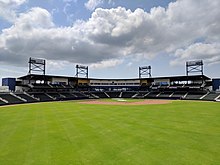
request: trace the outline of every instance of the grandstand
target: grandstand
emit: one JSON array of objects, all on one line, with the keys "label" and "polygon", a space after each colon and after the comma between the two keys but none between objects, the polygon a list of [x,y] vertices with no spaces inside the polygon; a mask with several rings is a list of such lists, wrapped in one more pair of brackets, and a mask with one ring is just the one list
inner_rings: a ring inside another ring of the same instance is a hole
[{"label": "grandstand", "polygon": [[[213,100],[218,97],[218,93],[209,92],[210,86],[204,87],[206,83],[212,79],[204,75],[182,76],[161,77],[134,79],[104,79],[82,78],[61,76],[45,75],[37,75],[31,74],[17,78],[16,87],[16,92],[18,96],[22,97],[29,102],[32,101],[43,101],[66,100],[76,99],[99,98],[137,98],[160,99],[184,99],[197,100],[202,99]],[[41,80],[45,77],[45,81],[42,84]],[[27,94],[22,94],[23,91]]]},{"label": "grandstand", "polygon": [[[175,99],[198,100],[206,100],[213,101],[219,98],[220,94],[213,91],[210,91],[211,87],[208,83],[211,79],[204,75],[181,76],[161,77],[146,78],[134,79],[104,79],[82,78],[61,76],[28,74],[24,76],[17,78],[16,83],[16,92],[12,93],[0,93],[0,105],[9,104],[19,103],[34,102],[40,101],[42,102],[47,101],[70,100],[100,98],[129,98],[162,99]],[[45,78],[45,81],[40,81]]]},{"label": "grandstand", "polygon": [[[175,99],[198,100],[203,100],[214,101],[220,99],[220,93],[212,90],[215,86],[215,91],[220,85],[216,84],[213,85],[212,79],[203,74],[203,70],[199,70],[202,74],[190,75],[190,70],[187,71],[187,75],[179,76],[151,77],[151,67],[141,67],[140,68],[139,78],[131,79],[106,79],[88,78],[88,67],[78,66],[78,69],[86,69],[86,77],[71,76],[45,75],[45,61],[41,60],[37,60],[30,59],[30,63],[34,65],[41,65],[43,74],[32,74],[33,69],[29,67],[29,74],[16,78],[18,79],[9,78],[15,86],[9,87],[9,89],[15,89],[15,91],[0,93],[0,105],[10,104],[40,102],[50,101],[69,100],[107,98],[121,98],[156,99]],[[191,62],[187,63],[188,67],[195,66],[199,67],[203,64],[200,60],[199,62]],[[145,69],[149,70],[150,68],[149,77],[141,77],[141,69]],[[4,79],[6,83],[8,79]],[[217,78],[214,82],[218,82]]]},{"label": "grandstand", "polygon": [[[217,99],[220,94],[215,92],[210,92],[211,86],[207,86],[206,82],[208,82],[212,79],[204,75],[182,76],[161,77],[134,79],[104,79],[82,78],[61,76],[28,74],[24,76],[17,78],[16,83],[16,92],[12,94],[1,93],[0,98],[6,101],[8,104],[13,103],[20,103],[42,101],[73,100],[77,99],[98,98],[136,98],[159,99],[176,99],[199,100],[213,100]],[[5,103],[4,101],[1,101],[1,105]],[[40,81],[45,78],[45,82]]]}]

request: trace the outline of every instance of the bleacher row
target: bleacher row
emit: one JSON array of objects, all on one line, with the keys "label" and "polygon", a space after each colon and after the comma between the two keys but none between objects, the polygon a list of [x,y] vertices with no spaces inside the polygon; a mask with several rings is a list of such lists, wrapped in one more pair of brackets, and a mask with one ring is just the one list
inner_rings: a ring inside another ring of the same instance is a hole
[{"label": "bleacher row", "polygon": [[30,87],[33,89],[71,89],[75,88],[71,85],[59,84],[39,84],[31,83],[33,84],[29,84],[29,88]]},{"label": "bleacher row", "polygon": [[162,92],[156,91],[147,92],[141,91],[137,92],[133,91],[128,91],[126,92],[92,92],[93,95],[98,96],[98,98],[130,98],[155,99],[176,99],[195,100],[201,100],[214,101],[218,99],[220,99],[220,93],[211,92],[201,91],[193,91],[189,92],[183,91],[176,91],[174,92],[170,91],[166,91]]},{"label": "bleacher row", "polygon": [[52,93],[34,92],[25,93],[23,92],[17,92],[15,93],[0,93],[0,105],[17,104],[25,103],[42,102],[51,101],[68,100],[74,100],[85,99],[90,98],[84,94],[79,92],[63,93],[58,93],[52,92]]},{"label": "bleacher row", "polygon": [[70,100],[88,99],[103,98],[125,98],[158,99],[175,99],[196,100],[201,100],[214,101],[218,99],[220,99],[220,93],[209,92],[201,91],[192,91],[188,92],[184,91],[174,91],[176,92],[168,91],[162,91],[164,92],[154,91],[149,92],[143,91],[129,91],[123,92],[115,91],[117,92],[112,91],[106,92],[97,91],[93,91],[81,92],[76,91],[72,92],[46,92],[48,93],[40,92],[31,92],[25,93],[21,92],[9,93],[0,93],[0,105],[15,104],[25,103],[42,102],[49,101]]}]

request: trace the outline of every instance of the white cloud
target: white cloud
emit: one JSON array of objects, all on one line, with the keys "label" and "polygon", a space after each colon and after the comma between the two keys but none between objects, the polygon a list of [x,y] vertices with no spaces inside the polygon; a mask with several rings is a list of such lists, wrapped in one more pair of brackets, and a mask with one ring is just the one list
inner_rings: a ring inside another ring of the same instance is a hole
[{"label": "white cloud", "polygon": [[51,71],[62,70],[66,67],[65,66],[71,65],[72,64],[67,61],[65,61],[59,60],[61,61],[51,60],[47,60],[46,63],[48,70]]},{"label": "white cloud", "polygon": [[[27,12],[19,15],[14,24],[10,28],[4,29],[0,35],[0,59],[1,63],[9,63],[15,65],[24,65],[29,56],[38,57],[43,57],[49,60],[57,60],[67,61],[73,63],[91,64],[92,67],[97,68],[101,65],[109,67],[120,64],[118,61],[132,57],[136,59],[153,58],[160,54],[173,54],[174,63],[180,61],[191,59],[198,59],[202,58],[211,63],[220,55],[210,52],[212,49],[218,51],[220,40],[220,11],[217,7],[220,6],[220,0],[200,0],[199,3],[192,0],[179,0],[176,2],[170,3],[167,9],[160,7],[152,8],[150,12],[146,12],[141,9],[136,9],[135,11],[127,10],[121,7],[109,9],[104,9],[98,8],[92,14],[90,19],[86,21],[80,20],[76,21],[71,27],[56,27],[53,22],[51,14],[44,9],[38,8],[34,8]],[[209,52],[203,55],[199,49],[205,49]],[[195,43],[202,38],[202,44],[197,48],[200,43]],[[194,49],[198,49],[195,54]]]},{"label": "white cloud", "polygon": [[56,14],[60,12],[59,8],[53,8],[50,13],[51,13],[52,17],[53,16]]},{"label": "white cloud", "polygon": [[66,16],[67,22],[68,22],[72,23],[73,21],[73,19],[74,15],[70,9],[71,9],[71,4],[70,3],[66,3],[63,9],[63,12]]},{"label": "white cloud", "polygon": [[5,74],[6,74],[10,73],[11,75],[11,73],[19,75],[21,74],[25,74],[27,72],[22,71],[24,72],[21,71],[13,70],[6,68],[8,69],[0,68],[0,71],[4,73]]},{"label": "white cloud", "polygon": [[110,59],[112,60],[107,60],[96,63],[90,65],[89,67],[93,69],[98,69],[105,68],[114,67],[124,62],[122,61],[124,60],[116,59]]},{"label": "white cloud", "polygon": [[84,4],[87,9],[91,11],[93,11],[94,10],[106,1],[106,3],[108,3],[110,5],[115,5],[115,4],[114,0],[89,0]]},{"label": "white cloud", "polygon": [[220,63],[220,43],[214,43],[210,44],[204,43],[195,43],[184,49],[179,49],[175,51],[175,57],[177,57],[178,58],[173,61],[171,61],[171,65],[178,65],[183,64],[183,61],[192,60],[197,60],[204,59],[206,63],[212,64],[219,63]]},{"label": "white cloud", "polygon": [[85,4],[85,6],[87,9],[92,11],[97,7],[103,3],[103,0],[88,0]]},{"label": "white cloud", "polygon": [[16,19],[17,15],[16,13],[16,9],[27,1],[28,0],[0,0],[0,17],[1,17],[10,22],[12,22]]}]

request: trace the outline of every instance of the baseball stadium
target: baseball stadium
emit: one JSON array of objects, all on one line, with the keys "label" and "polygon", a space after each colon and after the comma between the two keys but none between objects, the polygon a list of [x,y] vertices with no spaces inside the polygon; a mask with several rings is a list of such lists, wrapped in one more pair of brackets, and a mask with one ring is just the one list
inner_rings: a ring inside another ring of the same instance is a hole
[{"label": "baseball stadium", "polygon": [[38,165],[57,164],[152,164],[219,164],[220,146],[220,102],[220,95],[219,91],[220,79],[212,79],[204,74],[203,60],[186,62],[186,75],[159,77],[152,77],[152,66],[139,67],[139,73],[138,78],[116,79],[108,79],[90,78],[88,72],[88,66],[76,65],[76,76],[46,75],[46,59],[29,58],[28,74],[17,78],[2,78],[2,86],[0,94],[0,164],[34,164]]}]

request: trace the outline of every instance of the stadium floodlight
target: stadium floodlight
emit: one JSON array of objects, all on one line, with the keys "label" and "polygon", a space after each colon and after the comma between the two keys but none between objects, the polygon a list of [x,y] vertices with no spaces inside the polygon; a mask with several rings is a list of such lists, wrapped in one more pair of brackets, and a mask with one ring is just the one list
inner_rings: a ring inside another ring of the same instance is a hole
[{"label": "stadium floodlight", "polygon": [[151,69],[151,66],[142,66],[144,67],[140,67],[140,69]]},{"label": "stadium floodlight", "polygon": [[76,65],[76,77],[79,77],[81,75],[85,77],[83,78],[88,78],[88,66],[78,65]]},{"label": "stadium floodlight", "polygon": [[144,67],[139,67],[139,78],[144,78],[144,76],[145,76],[151,77],[151,68],[152,70],[151,66],[142,66]]},{"label": "stadium floodlight", "polygon": [[45,62],[45,60],[43,59],[37,58],[39,59],[35,58],[30,58],[29,61],[31,63],[38,64],[42,64],[42,66]]},{"label": "stadium floodlight", "polygon": [[203,65],[203,61],[201,60],[197,61],[187,61],[186,64],[188,66],[199,66]]},{"label": "stadium floodlight", "polygon": [[88,67],[89,66],[77,65],[75,66],[82,69],[87,69]]},{"label": "stadium floodlight", "polygon": [[46,60],[45,59],[35,58],[30,57],[29,60],[29,74],[36,73],[42,73],[44,76],[45,74]]},{"label": "stadium floodlight", "polygon": [[[45,83],[46,83],[45,80],[46,62],[46,60],[45,59],[35,58],[30,57],[29,60],[29,69],[28,74],[30,74],[30,75],[34,73],[36,74],[40,73],[39,74],[43,75],[42,79],[44,82]],[[30,82],[31,80],[31,75],[29,81]]]},{"label": "stadium floodlight", "polygon": [[196,61],[187,61],[186,64],[186,72],[187,76],[191,73],[201,73],[202,76],[203,74],[203,61],[202,60],[198,60]]}]

